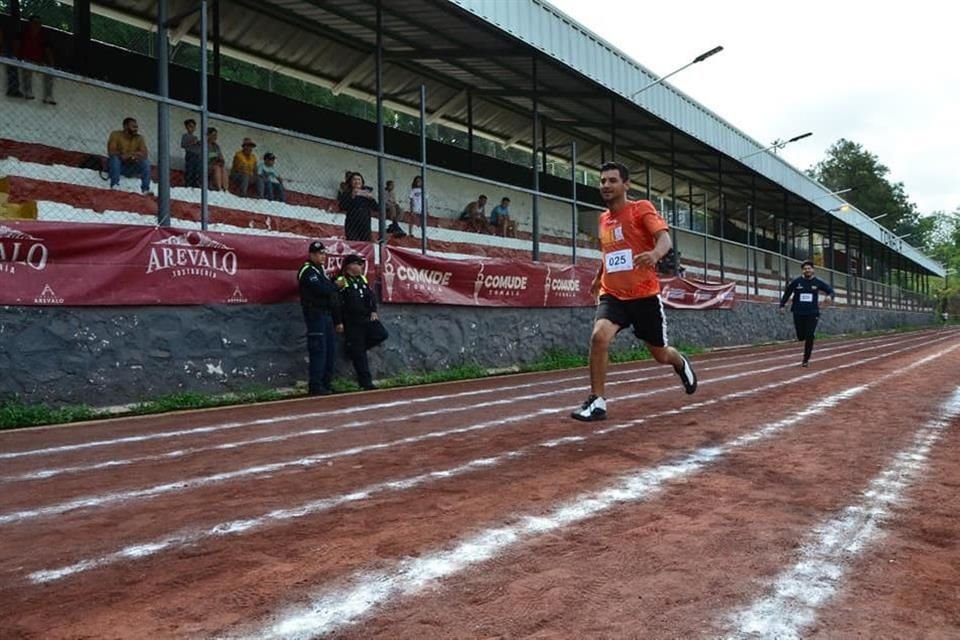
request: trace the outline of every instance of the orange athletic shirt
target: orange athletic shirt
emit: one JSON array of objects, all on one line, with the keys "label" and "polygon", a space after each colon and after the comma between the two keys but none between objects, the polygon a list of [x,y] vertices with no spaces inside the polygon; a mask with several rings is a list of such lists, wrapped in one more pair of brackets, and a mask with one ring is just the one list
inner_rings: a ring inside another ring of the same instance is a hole
[{"label": "orange athletic shirt", "polygon": [[649,200],[627,201],[625,206],[615,213],[608,210],[599,215],[599,235],[604,263],[601,281],[601,294],[608,293],[621,300],[629,300],[653,296],[660,293],[660,284],[654,267],[634,267],[632,260],[637,254],[655,249],[657,232],[670,229]]}]

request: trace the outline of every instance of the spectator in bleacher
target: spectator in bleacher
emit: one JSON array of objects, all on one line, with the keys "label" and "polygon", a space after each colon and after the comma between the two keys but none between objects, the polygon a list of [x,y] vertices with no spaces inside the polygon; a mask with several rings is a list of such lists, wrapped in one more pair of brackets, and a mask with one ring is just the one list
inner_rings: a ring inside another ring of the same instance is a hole
[{"label": "spectator in bleacher", "polygon": [[370,218],[372,212],[379,211],[379,205],[371,191],[365,184],[362,174],[358,173],[352,173],[349,183],[349,191],[342,193],[339,199],[339,206],[345,214],[344,231],[347,240],[371,242]]},{"label": "spectator in bleacher", "polygon": [[485,206],[488,198],[484,195],[480,195],[477,200],[470,203],[466,206],[460,216],[460,220],[466,222],[468,228],[473,231],[478,232],[488,232],[488,225],[485,210]]},{"label": "spectator in bleacher", "polygon": [[211,188],[216,191],[227,191],[227,182],[225,168],[225,159],[220,146],[217,142],[218,136],[218,130],[213,127],[209,127],[207,131],[207,153],[208,175]]},{"label": "spectator in bleacher", "polygon": [[510,202],[510,198],[504,197],[499,205],[492,210],[490,217],[490,224],[496,232],[501,236],[506,237],[508,234],[515,237],[515,225],[510,216],[509,210]]},{"label": "spectator in bleacher", "polygon": [[[422,218],[423,212],[423,183],[422,176],[418,175],[413,179],[408,199],[409,205],[409,212],[418,219]],[[408,225],[408,234],[412,236],[412,227],[413,221],[411,219]]]},{"label": "spectator in bleacher", "polygon": [[[19,56],[22,60],[38,65],[54,66],[54,60],[53,51],[46,43],[40,16],[32,15],[26,28],[20,39],[19,48]],[[21,85],[23,97],[29,100],[34,99],[33,90],[33,72],[26,69],[21,69]],[[53,77],[47,74],[43,74],[43,103],[51,105],[56,105],[53,95]]]},{"label": "spectator in bleacher", "polygon": [[[12,58],[15,57],[18,47],[14,32],[13,21],[0,13],[0,52],[3,56]],[[16,67],[6,66],[6,96],[11,97],[23,98],[23,94],[20,90],[18,69]]]},{"label": "spectator in bleacher", "polygon": [[283,184],[283,180],[279,175],[275,165],[276,157],[272,152],[266,152],[263,157],[263,163],[260,167],[259,179],[257,183],[258,187],[258,194],[262,199],[264,196],[269,200],[274,201],[285,202],[285,192]]},{"label": "spectator in bleacher", "polygon": [[185,131],[181,138],[180,146],[184,150],[185,168],[185,186],[196,188],[200,187],[202,160],[202,145],[198,137],[195,133],[197,125],[195,119],[188,119],[184,121]]},{"label": "spectator in bleacher", "polygon": [[344,180],[339,184],[338,193],[338,200],[343,196],[348,193],[352,190],[351,183],[351,179],[354,172],[351,170],[346,170],[344,176]]},{"label": "spectator in bleacher", "polygon": [[396,198],[395,187],[395,181],[389,179],[386,183],[384,196],[385,202],[385,210],[387,218],[392,221],[387,230],[387,232],[399,238],[403,237],[407,235],[402,229],[399,223],[400,208]]},{"label": "spectator in bleacher", "polygon": [[148,149],[144,138],[138,132],[138,121],[130,116],[123,120],[123,129],[111,132],[107,143],[108,159],[108,170],[110,178],[110,187],[113,188],[119,185],[121,175],[128,177],[141,176],[141,192],[149,195],[151,181],[150,164],[148,158]]},{"label": "spectator in bleacher", "polygon": [[[237,151],[234,156],[230,176],[231,182],[239,186],[239,195],[242,197],[247,197],[251,178],[258,184],[259,180],[258,159],[253,150],[257,145],[249,138],[244,138],[242,143],[241,150]],[[263,189],[258,185],[256,186],[258,193]]]}]

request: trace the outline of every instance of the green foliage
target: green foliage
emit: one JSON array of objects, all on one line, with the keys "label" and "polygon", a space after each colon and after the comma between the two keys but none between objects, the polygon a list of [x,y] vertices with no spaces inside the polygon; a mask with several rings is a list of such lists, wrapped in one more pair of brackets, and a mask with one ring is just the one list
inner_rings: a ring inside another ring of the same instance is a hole
[{"label": "green foliage", "polygon": [[54,424],[74,422],[93,419],[99,416],[96,411],[84,405],[55,408],[51,408],[45,405],[35,405],[25,404],[15,400],[0,401],[0,430]]},{"label": "green foliage", "polygon": [[881,164],[877,156],[853,141],[840,139],[827,150],[827,157],[806,172],[812,177],[831,190],[855,189],[842,197],[869,216],[886,215],[881,224],[896,231],[898,235],[915,232],[918,219],[916,207],[907,196],[902,182],[892,183],[888,180],[889,168]]}]

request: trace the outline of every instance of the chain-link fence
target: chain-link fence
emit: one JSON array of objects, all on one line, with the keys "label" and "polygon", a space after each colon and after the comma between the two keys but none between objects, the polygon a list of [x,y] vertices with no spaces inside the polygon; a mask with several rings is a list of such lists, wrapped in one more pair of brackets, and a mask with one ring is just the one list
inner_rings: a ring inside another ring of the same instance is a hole
[{"label": "chain-link fence", "polygon": [[[66,73],[43,64],[5,57],[1,60],[7,80],[0,121],[0,207],[1,217],[61,221],[154,225],[159,223],[227,232],[371,240],[452,257],[487,256],[554,262],[600,259],[596,235],[598,207],[564,198],[448,170],[429,164],[382,154],[361,148],[214,113],[208,114],[205,130],[199,106],[167,100],[169,127],[160,141],[160,99],[154,95]],[[799,261],[772,250],[715,237],[716,217],[696,206],[678,209],[674,239],[679,266],[689,278],[738,281],[738,291],[747,298],[774,299],[799,269]],[[832,282],[840,300],[853,304],[919,309],[931,307],[930,300],[881,279],[818,266],[822,276]]]}]

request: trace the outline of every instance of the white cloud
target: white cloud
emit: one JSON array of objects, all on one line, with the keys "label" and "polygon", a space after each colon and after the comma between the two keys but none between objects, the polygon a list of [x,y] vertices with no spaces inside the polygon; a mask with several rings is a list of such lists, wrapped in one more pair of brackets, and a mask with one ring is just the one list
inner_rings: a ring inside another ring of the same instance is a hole
[{"label": "white cloud", "polygon": [[771,141],[809,131],[816,135],[786,148],[782,156],[801,170],[821,159],[827,147],[841,137],[862,144],[891,169],[890,180],[903,182],[911,199],[925,212],[960,207],[960,117],[960,66],[955,45],[960,6],[928,0],[916,0],[910,3],[816,0],[791,5],[760,0],[676,0],[670,3],[643,3],[632,0],[549,0],[550,3],[655,73],[666,74],[719,43],[726,49],[720,54],[673,77],[671,83],[758,141]]}]

